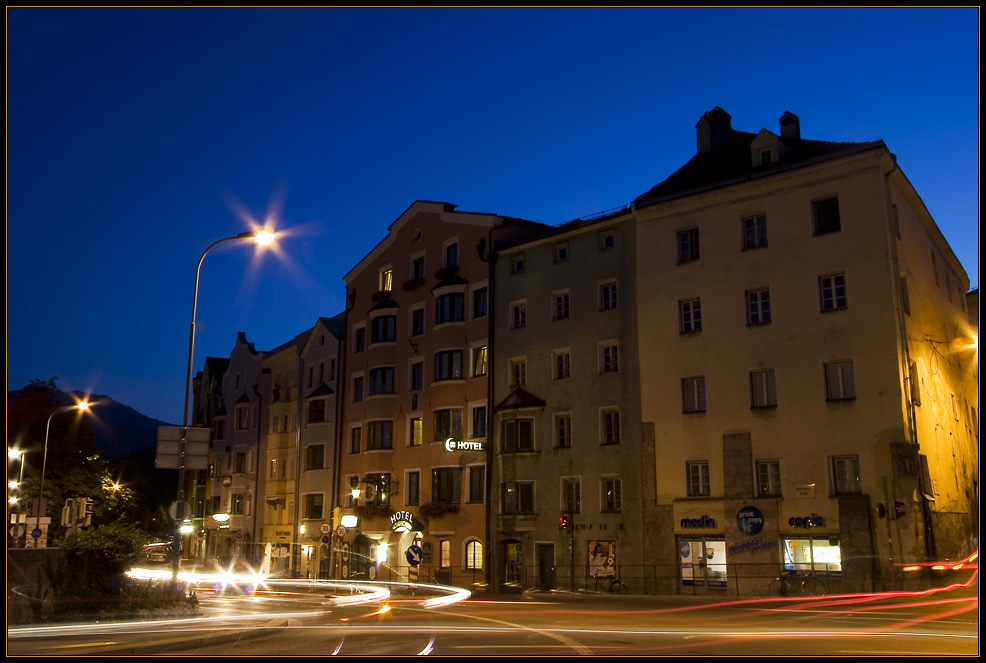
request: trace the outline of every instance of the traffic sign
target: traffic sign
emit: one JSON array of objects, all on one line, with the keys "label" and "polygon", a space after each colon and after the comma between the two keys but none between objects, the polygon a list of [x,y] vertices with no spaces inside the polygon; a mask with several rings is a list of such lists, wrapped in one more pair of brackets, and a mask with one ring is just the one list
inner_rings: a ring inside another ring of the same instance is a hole
[{"label": "traffic sign", "polygon": [[322,522],[319,526],[319,531],[322,535],[327,534],[332,530],[330,524],[326,522]]},{"label": "traffic sign", "polygon": [[423,552],[420,546],[412,545],[408,547],[406,554],[406,558],[409,564],[413,567],[417,566],[422,562]]}]

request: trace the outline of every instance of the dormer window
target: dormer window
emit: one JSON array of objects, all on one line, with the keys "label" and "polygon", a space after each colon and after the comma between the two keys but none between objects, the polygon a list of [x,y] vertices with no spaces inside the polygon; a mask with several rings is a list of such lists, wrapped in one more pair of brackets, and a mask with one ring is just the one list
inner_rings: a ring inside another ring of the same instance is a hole
[{"label": "dormer window", "polygon": [[760,165],[763,166],[768,165],[772,163],[772,152],[769,150],[760,150]]},{"label": "dormer window", "polygon": [[388,267],[380,271],[380,291],[387,292],[391,292],[393,289],[393,270]]}]

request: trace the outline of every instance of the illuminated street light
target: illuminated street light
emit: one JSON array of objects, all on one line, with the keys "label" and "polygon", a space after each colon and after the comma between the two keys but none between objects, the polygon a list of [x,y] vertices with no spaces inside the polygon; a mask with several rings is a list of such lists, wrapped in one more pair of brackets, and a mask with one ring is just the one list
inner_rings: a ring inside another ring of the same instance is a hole
[{"label": "illuminated street light", "polygon": [[[199,281],[202,263],[210,250],[219,244],[228,241],[252,239],[261,245],[269,245],[274,239],[274,232],[266,227],[217,240],[211,244],[203,251],[196,268],[194,284],[192,310],[189,337],[183,408],[183,418],[178,455],[178,490],[177,494],[175,520],[180,524],[184,519],[184,486],[185,478],[184,459],[186,448],[191,380],[192,380],[195,327]],[[182,539],[180,530],[174,546],[173,575],[177,581],[181,557]]]},{"label": "illuminated street light", "polygon": [[44,447],[42,469],[38,499],[38,507],[35,527],[40,529],[40,520],[42,516],[42,511],[46,511],[46,504],[44,496],[44,485],[45,481],[47,452],[50,432],[50,424],[55,415],[61,412],[76,410],[83,412],[87,411],[90,406],[89,402],[82,401],[72,405],[70,405],[59,408],[52,412],[47,421]]}]

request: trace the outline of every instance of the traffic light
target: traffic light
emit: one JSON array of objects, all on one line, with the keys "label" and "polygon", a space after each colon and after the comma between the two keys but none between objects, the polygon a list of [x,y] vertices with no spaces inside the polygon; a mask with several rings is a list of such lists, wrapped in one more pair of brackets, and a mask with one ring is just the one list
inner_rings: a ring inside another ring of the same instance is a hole
[{"label": "traffic light", "polygon": [[559,519],[559,526],[561,530],[568,530],[570,527],[570,514],[562,514]]}]

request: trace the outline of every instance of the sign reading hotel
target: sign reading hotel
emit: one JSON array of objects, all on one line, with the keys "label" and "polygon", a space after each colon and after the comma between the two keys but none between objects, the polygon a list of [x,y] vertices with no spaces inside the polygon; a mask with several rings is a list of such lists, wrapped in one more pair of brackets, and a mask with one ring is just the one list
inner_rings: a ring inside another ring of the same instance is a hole
[{"label": "sign reading hotel", "polygon": [[479,440],[456,440],[450,437],[445,440],[443,447],[446,452],[467,451],[485,451],[485,443]]},{"label": "sign reading hotel", "polygon": [[404,532],[413,531],[413,515],[408,511],[398,511],[393,514],[390,519],[392,524],[392,531],[397,532]]}]

